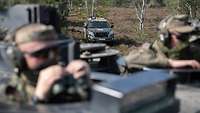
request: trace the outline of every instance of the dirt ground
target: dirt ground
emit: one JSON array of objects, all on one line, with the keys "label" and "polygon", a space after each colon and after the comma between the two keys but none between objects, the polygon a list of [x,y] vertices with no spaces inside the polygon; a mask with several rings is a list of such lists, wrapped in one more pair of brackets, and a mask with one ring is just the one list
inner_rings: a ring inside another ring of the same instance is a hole
[{"label": "dirt ground", "polygon": [[[114,26],[114,31],[115,31],[117,36],[120,37],[124,37],[137,38],[138,36],[139,31],[138,30],[138,26],[139,22],[137,18],[135,10],[132,8],[110,8],[107,18],[113,23],[115,27]],[[156,28],[161,19],[168,15],[168,11],[164,8],[159,8],[161,9],[155,8],[150,8],[146,9],[146,11],[144,24],[145,34],[149,34],[143,38],[153,38],[156,37]],[[147,40],[149,39],[145,39]]]},{"label": "dirt ground", "polygon": [[[112,46],[112,47],[116,48],[121,51],[122,54],[127,54],[131,46],[137,46],[145,42],[153,42],[156,38],[157,40],[157,26],[162,19],[168,15],[169,15],[169,11],[165,8],[148,8],[146,9],[144,25],[144,32],[139,31],[138,28],[139,21],[137,18],[136,13],[134,8],[123,8],[114,7],[110,8],[102,8],[98,10],[104,10],[100,12],[104,12],[102,16],[103,17],[109,20],[110,23],[114,25],[113,29],[115,34],[115,38],[117,41],[116,45]],[[80,27],[77,29],[81,29],[83,26],[84,21],[87,17],[81,16],[81,13],[77,13],[70,16],[68,17],[69,27]],[[84,41],[83,34],[81,31],[77,31],[72,29],[70,29],[68,33],[69,35],[79,39],[79,40]]]}]

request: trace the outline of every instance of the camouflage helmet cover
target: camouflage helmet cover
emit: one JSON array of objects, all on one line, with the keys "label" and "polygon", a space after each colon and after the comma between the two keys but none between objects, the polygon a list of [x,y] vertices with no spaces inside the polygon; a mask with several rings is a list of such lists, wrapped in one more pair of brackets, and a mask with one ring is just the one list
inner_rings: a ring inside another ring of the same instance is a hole
[{"label": "camouflage helmet cover", "polygon": [[58,37],[53,27],[54,26],[49,25],[37,24],[31,24],[27,25],[23,27],[22,27],[18,30],[17,30],[15,34],[15,38],[18,38],[16,39],[18,40],[14,39],[16,42],[16,44],[20,44],[25,43],[32,41],[50,41],[58,39]]},{"label": "camouflage helmet cover", "polygon": [[186,33],[189,33],[195,30],[195,28],[191,25],[190,25],[188,16],[186,15],[177,15],[173,16],[169,16],[163,19],[160,23],[158,27],[158,28],[160,31],[161,32],[169,31],[170,32]]}]

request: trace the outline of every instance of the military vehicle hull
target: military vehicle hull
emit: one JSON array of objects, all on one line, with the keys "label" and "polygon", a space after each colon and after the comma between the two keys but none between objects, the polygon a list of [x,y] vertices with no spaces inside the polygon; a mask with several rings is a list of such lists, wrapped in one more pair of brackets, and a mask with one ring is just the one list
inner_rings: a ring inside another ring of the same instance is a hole
[{"label": "military vehicle hull", "polygon": [[[90,109],[90,104],[89,102],[81,103],[60,104],[56,105],[38,105],[37,107],[33,106],[25,106],[5,104],[6,103],[2,102],[0,104],[0,113],[38,113],[61,113],[65,112],[70,113],[91,113]],[[179,100],[180,99],[181,104],[179,113],[199,113],[200,109],[199,108],[200,100],[199,102],[200,93],[200,89],[198,88],[183,86],[181,89],[180,87],[177,89],[176,96]],[[172,112],[167,112],[170,113]]]},{"label": "military vehicle hull", "polygon": [[[111,109],[111,110],[115,108],[115,112],[108,112],[111,113],[139,113],[137,112],[149,113],[149,111],[148,107],[151,108],[156,109],[160,109],[156,111],[152,111],[152,113],[175,113],[179,112],[179,102],[176,98],[180,99],[180,113],[198,113],[200,110],[198,106],[200,102],[199,100],[200,94],[200,88],[196,87],[189,86],[186,84],[182,84],[184,85],[177,85],[177,89],[175,91],[175,98],[173,97],[171,98],[172,102],[171,100],[167,98],[163,98],[162,101],[156,102],[151,102],[147,106],[139,107],[141,109],[130,110],[130,112],[123,112],[123,109],[120,110],[121,107],[113,105],[108,108],[109,106],[104,108],[105,112],[105,113],[108,113],[106,109]],[[33,106],[29,105],[23,105],[18,103],[12,104],[14,103],[9,103],[7,99],[2,96],[0,100],[0,112],[5,113],[28,113],[26,112],[35,113],[61,113],[65,112],[72,113],[95,113],[99,112],[99,109],[104,109],[102,108],[94,108],[95,102],[97,106],[98,99],[103,100],[105,100],[105,102],[109,102],[106,98],[100,97],[102,98],[97,98],[95,97],[95,93],[93,93],[94,99],[93,97],[90,101],[84,102],[73,103],[59,104],[55,104],[37,105]],[[120,76],[115,74],[101,73],[94,72],[91,74],[91,78],[96,84],[103,83],[108,85],[102,85],[104,88],[104,86],[110,88],[111,86],[115,89],[112,85],[114,81],[120,81],[116,83],[119,83],[124,87],[125,83],[129,83],[129,81],[123,81],[125,77],[125,76]],[[0,70],[1,68],[0,84],[6,83],[8,79],[12,74],[13,72],[11,66],[6,64],[8,63],[5,59],[6,57],[5,52],[6,46],[2,43],[0,47]],[[160,77],[165,76],[164,73],[166,73],[166,70],[162,71],[157,72],[159,73],[154,73],[146,71],[145,74],[139,73],[130,74],[126,75],[126,76],[130,76],[137,77],[132,80],[136,79],[141,80],[141,78],[136,78],[142,75],[148,78],[144,79],[142,83],[147,83],[144,81],[148,80],[154,76],[155,80],[156,80]],[[127,85],[130,86],[130,87],[127,94],[131,94],[132,90],[133,92],[131,85]],[[162,104],[161,103],[168,103],[168,106],[167,104],[163,104],[166,107],[160,108],[158,107]],[[98,95],[99,90],[94,89],[93,92],[96,92]],[[137,83],[133,81],[135,88],[138,84]],[[106,97],[111,99],[113,97],[106,96]],[[126,89],[127,87],[124,88],[121,89]],[[122,80],[122,83],[119,82]]]},{"label": "military vehicle hull", "polygon": [[[140,103],[139,109],[137,104],[136,103],[133,107],[137,106],[137,109],[136,109],[129,111],[129,112],[123,109],[123,106],[119,107],[121,106],[116,105],[116,102],[120,102],[118,100],[116,101],[106,101],[111,99],[112,100],[111,96],[107,95],[107,99],[101,96],[97,97],[100,93],[99,92],[100,90],[93,88],[96,90],[92,90],[95,92],[93,97],[92,100],[85,102],[70,103],[60,104],[47,104],[29,105],[17,103],[11,103],[5,98],[1,98],[0,101],[0,112],[5,113],[28,113],[26,112],[35,113],[61,113],[65,112],[72,113],[119,113],[141,113],[139,112],[146,113],[178,113],[179,109],[179,101],[173,98],[164,98],[160,100],[153,101],[149,103],[149,100],[152,100],[150,99],[145,99],[148,100],[148,103],[144,106]],[[124,78],[114,75],[115,74],[97,73],[92,73],[91,75],[91,79],[95,79],[103,82],[107,84],[107,86],[109,82],[112,83],[116,81],[120,81]],[[97,101],[102,100],[105,102],[110,103],[111,106],[108,106],[104,108],[102,108],[104,105]],[[131,92],[130,88],[132,89],[132,87],[129,87],[122,91],[124,94],[124,90],[128,95],[130,94],[134,94],[134,92]],[[128,103],[129,100],[124,100],[125,103]],[[143,85],[147,83],[141,83],[143,84],[138,84],[139,85]],[[125,80],[124,82],[128,83],[131,83],[129,82]],[[140,97],[138,94],[138,98],[142,98],[143,96]],[[155,82],[154,80],[158,80],[156,77],[153,81]],[[124,83],[120,84],[124,87]],[[137,86],[133,87],[134,89],[136,88],[137,90]],[[119,98],[119,100],[123,100],[123,98]],[[101,104],[101,107],[97,106]],[[141,103],[145,103],[147,102],[143,102]],[[137,76],[136,79],[138,78],[139,79]],[[136,100],[138,100],[137,97]],[[101,85],[104,86],[106,85]],[[131,105],[130,108],[131,109]]]},{"label": "military vehicle hull", "polygon": [[[61,104],[55,105],[39,105],[35,107],[36,106],[28,106],[12,105],[1,102],[0,105],[0,113],[38,113],[61,113],[65,112],[70,113],[91,113],[90,103],[89,102],[79,103]],[[191,87],[185,86],[181,86],[177,88],[176,96],[179,100],[180,98],[180,104],[181,104],[179,113],[199,113],[200,111],[199,106],[200,102],[199,97],[200,99],[200,89],[198,88]],[[170,113],[172,112],[167,112]]]}]

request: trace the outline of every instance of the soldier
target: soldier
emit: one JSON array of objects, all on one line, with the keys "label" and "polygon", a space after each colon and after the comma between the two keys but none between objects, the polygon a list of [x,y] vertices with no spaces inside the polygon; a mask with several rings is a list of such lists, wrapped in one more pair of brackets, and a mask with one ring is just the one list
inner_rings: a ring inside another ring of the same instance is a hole
[{"label": "soldier", "polygon": [[[80,60],[75,60],[71,62],[66,66],[62,66],[56,63],[56,59],[58,56],[56,48],[51,48],[50,44],[51,45],[55,43],[59,39],[53,27],[41,24],[29,24],[31,25],[26,25],[16,30],[12,37],[11,37],[15,44],[12,51],[15,56],[15,66],[18,70],[17,76],[13,75],[11,81],[5,88],[5,93],[7,97],[13,100],[22,102],[35,103],[39,102],[43,103],[50,102],[56,102],[64,99],[68,99],[69,101],[78,100],[83,100],[88,98],[89,82],[87,81],[89,72],[89,68],[88,64]],[[62,92],[58,94],[54,92],[53,88],[58,81],[63,81],[64,77],[69,77],[69,81],[66,81],[63,83],[73,86],[69,88],[67,89],[61,87]],[[68,93],[62,93],[66,91]],[[69,95],[68,92],[71,92]]]},{"label": "soldier", "polygon": [[156,40],[152,45],[135,48],[126,56],[125,55],[125,60],[129,69],[143,69],[144,67],[159,68],[181,68],[190,67],[194,69],[200,69],[200,63],[196,60],[200,60],[190,56],[194,55],[194,53],[191,54],[191,50],[189,48],[190,44],[196,40],[197,38],[192,40],[191,36],[195,30],[196,30],[194,26],[191,25],[187,16],[185,15],[176,15],[174,16],[169,16],[162,20],[158,26],[160,34],[160,40]]}]

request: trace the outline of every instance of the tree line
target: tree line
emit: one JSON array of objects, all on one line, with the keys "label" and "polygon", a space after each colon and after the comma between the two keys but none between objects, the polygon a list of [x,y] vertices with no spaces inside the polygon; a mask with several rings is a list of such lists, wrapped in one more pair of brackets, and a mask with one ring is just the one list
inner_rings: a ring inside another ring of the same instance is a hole
[{"label": "tree line", "polygon": [[87,15],[89,15],[89,8],[93,13],[94,7],[100,6],[109,7],[130,7],[135,9],[136,11],[136,15],[139,21],[139,29],[142,30],[143,30],[144,24],[143,26],[144,21],[145,9],[151,7],[165,7],[171,10],[172,14],[176,14],[180,13],[182,14],[186,14],[193,18],[199,18],[200,16],[200,0],[0,0],[0,10],[6,9],[7,8],[15,4],[25,4],[29,3],[38,4],[42,4],[54,6],[58,9],[58,13],[60,13],[61,19],[64,24],[66,20],[65,18],[69,13],[71,11],[74,9],[82,7],[83,8],[84,7],[87,11]]},{"label": "tree line", "polygon": [[[64,4],[67,5],[67,6],[68,9],[65,10],[69,10],[73,8],[73,7],[77,7],[85,4],[86,1],[90,4],[93,2],[91,1],[95,1],[96,5],[101,6],[120,7],[130,7],[134,6],[134,2],[137,1],[141,2],[142,0],[1,0],[0,3],[0,9],[4,9],[15,4],[22,3],[34,3],[45,4],[54,5],[56,6]],[[172,10],[173,13],[181,13],[188,14],[193,17],[198,17],[200,12],[200,0],[145,0],[146,7],[167,7]]]}]

